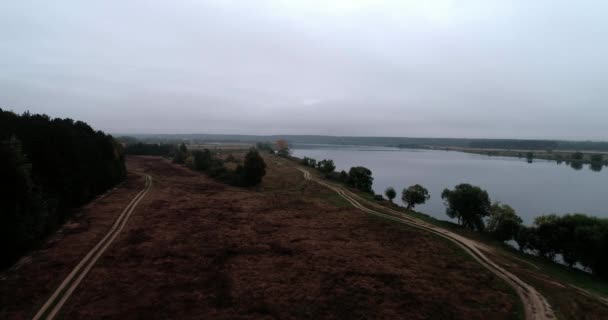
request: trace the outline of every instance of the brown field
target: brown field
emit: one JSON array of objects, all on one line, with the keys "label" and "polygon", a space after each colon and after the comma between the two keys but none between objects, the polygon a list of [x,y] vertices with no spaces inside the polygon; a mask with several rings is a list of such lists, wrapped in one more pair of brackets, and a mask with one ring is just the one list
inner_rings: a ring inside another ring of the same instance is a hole
[{"label": "brown field", "polygon": [[[159,158],[135,157],[127,159],[130,171],[148,173],[154,177],[153,188],[140,204],[122,234],[91,271],[64,307],[61,319],[272,319],[360,319],[365,318],[406,319],[511,319],[520,317],[518,299],[509,287],[449,243],[417,230],[369,216],[347,205],[331,191],[304,179],[291,163],[270,156],[266,158],[268,172],[261,187],[245,189],[220,184],[203,175]],[[43,249],[21,263],[19,268],[5,273],[0,283],[0,319],[28,319],[82,256],[108,228],[112,220],[143,185],[142,177],[131,174],[127,182],[103,198],[82,209],[83,213]]]}]

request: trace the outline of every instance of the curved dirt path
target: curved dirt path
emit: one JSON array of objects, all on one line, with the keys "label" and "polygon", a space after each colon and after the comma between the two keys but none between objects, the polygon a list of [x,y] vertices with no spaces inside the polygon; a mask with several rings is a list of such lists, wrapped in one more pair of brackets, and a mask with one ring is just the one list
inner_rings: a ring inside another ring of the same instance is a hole
[{"label": "curved dirt path", "polygon": [[[544,320],[557,319],[550,305],[544,297],[533,287],[524,282],[515,275],[509,272],[487,257],[481,250],[491,250],[485,245],[452,232],[404,214],[398,211],[378,205],[362,198],[342,187],[319,180],[315,178],[306,170],[298,168],[304,175],[305,179],[313,181],[334,191],[345,199],[355,207],[370,214],[378,216],[424,230],[435,234],[449,240],[459,246],[469,254],[479,263],[493,273],[505,281],[515,289],[524,306],[525,314],[525,318],[529,320]],[[376,210],[368,208],[374,207]],[[361,204],[365,203],[368,207]]]},{"label": "curved dirt path", "polygon": [[32,320],[44,319],[49,320],[54,319],[64,304],[97,261],[117,237],[124,228],[131,215],[139,203],[145,196],[151,188],[152,184],[152,179],[150,175],[145,175],[145,187],[131,201],[118,217],[108,232],[86,255],[71,272],[43,305],[36,314]]}]

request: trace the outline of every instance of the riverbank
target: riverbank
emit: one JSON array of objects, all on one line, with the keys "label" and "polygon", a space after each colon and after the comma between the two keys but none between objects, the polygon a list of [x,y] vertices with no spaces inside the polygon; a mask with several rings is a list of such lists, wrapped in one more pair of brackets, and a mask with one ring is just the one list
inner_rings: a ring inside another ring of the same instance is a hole
[{"label": "riverbank", "polygon": [[[559,319],[580,319],[580,310],[586,310],[586,317],[590,319],[603,319],[608,313],[608,281],[575,269],[571,269],[561,265],[533,256],[521,253],[506,244],[494,240],[486,235],[468,230],[448,221],[439,220],[427,215],[404,208],[386,201],[378,201],[370,194],[357,191],[349,188],[350,191],[375,206],[381,206],[390,211],[398,211],[405,215],[448,230],[467,238],[483,243],[479,248],[488,254],[492,259],[524,281],[531,284],[545,296],[554,308]],[[322,180],[322,175],[314,170],[313,174]],[[300,159],[294,158],[292,160],[299,164]],[[349,187],[342,185],[343,189]]]},{"label": "riverbank", "polygon": [[535,159],[539,159],[555,161],[558,163],[575,164],[589,164],[595,167],[608,166],[608,152],[602,151],[583,151],[561,150],[525,150],[493,149],[450,147],[444,147],[436,148],[428,148],[431,150],[442,150],[455,151],[492,156],[514,157],[516,158],[525,159],[531,162]]},{"label": "riverbank", "polygon": [[450,189],[461,183],[467,183],[478,186],[488,191],[492,201],[498,201],[511,205],[528,225],[533,223],[535,217],[545,214],[564,214],[578,212],[608,218],[608,200],[605,196],[605,187],[608,176],[608,169],[597,171],[589,170],[587,165],[583,165],[583,170],[576,170],[564,163],[560,165],[546,160],[539,160],[528,164],[525,159],[510,157],[492,157],[470,153],[433,150],[383,148],[371,147],[345,148],[325,146],[317,149],[293,149],[293,156],[335,160],[336,171],[347,170],[354,166],[365,166],[373,172],[373,189],[378,194],[383,194],[386,188],[393,187],[400,193],[403,188],[416,184],[420,184],[429,190],[431,199],[417,209],[439,219],[447,219],[441,193],[446,188]]}]

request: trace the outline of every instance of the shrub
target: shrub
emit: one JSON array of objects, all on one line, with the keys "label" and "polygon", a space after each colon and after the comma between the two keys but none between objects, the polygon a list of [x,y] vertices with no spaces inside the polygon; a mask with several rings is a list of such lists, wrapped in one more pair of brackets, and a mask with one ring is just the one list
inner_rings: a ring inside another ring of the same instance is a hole
[{"label": "shrub", "polygon": [[389,187],[385,190],[385,194],[386,196],[392,204],[394,198],[396,197],[396,192],[394,188],[393,187]]},{"label": "shrub", "polygon": [[334,164],[333,160],[329,159],[325,159],[318,162],[317,163],[317,168],[320,172],[328,174],[327,173],[335,172],[334,171],[336,167]]},{"label": "shrub", "polygon": [[239,175],[242,179],[242,183],[247,186],[252,186],[257,185],[261,182],[263,177],[266,173],[265,169],[266,165],[263,159],[259,154],[256,149],[251,148],[246,155],[242,169],[238,169]]},{"label": "shrub", "polygon": [[364,192],[373,193],[372,187],[373,183],[373,179],[371,170],[361,166],[356,167],[352,167],[349,171],[348,176],[349,176],[348,183],[353,187],[359,190]]}]

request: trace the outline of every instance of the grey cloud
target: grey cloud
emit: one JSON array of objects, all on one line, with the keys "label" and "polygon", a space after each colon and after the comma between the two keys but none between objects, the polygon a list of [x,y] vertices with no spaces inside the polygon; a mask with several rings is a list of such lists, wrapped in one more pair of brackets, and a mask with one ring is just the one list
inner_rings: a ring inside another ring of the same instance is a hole
[{"label": "grey cloud", "polygon": [[79,1],[17,1],[0,3],[0,107],[22,112],[26,110],[85,120],[99,129],[123,133],[179,133],[308,134],[592,139],[607,140],[608,128],[602,120],[608,118],[607,98],[608,68],[608,25],[603,16],[608,6],[598,1],[434,1],[294,1],[106,1],[94,3]]}]

